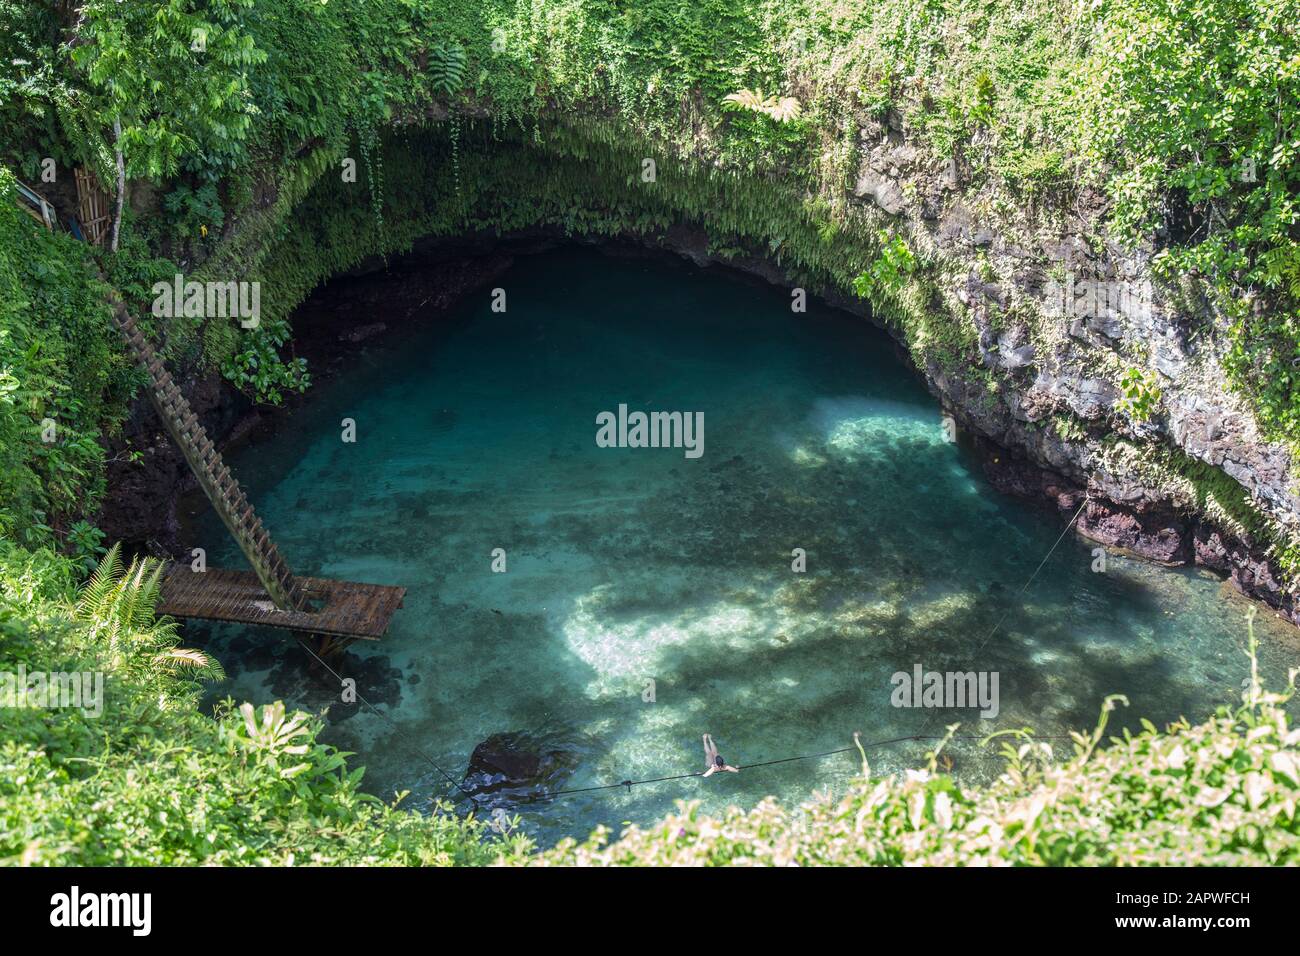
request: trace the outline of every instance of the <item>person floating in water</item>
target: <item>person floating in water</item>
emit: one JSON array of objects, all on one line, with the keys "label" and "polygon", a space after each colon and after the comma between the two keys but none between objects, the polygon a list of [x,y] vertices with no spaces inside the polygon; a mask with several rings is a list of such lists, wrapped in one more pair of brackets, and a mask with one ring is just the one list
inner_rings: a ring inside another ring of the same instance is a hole
[{"label": "person floating in water", "polygon": [[734,773],[738,773],[739,769],[728,764],[720,754],[710,735],[706,733],[703,737],[703,743],[706,757],[707,769],[702,776],[707,778],[716,772],[723,771]]}]

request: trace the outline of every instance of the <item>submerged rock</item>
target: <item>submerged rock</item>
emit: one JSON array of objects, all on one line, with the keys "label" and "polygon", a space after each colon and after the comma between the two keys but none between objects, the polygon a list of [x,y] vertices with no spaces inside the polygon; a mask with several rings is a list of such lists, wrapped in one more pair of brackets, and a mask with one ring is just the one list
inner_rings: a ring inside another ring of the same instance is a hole
[{"label": "submerged rock", "polygon": [[495,734],[478,744],[473,750],[463,782],[466,789],[481,797],[486,796],[488,805],[495,806],[526,801],[560,787],[580,761],[582,748],[579,742],[556,734],[537,735],[526,732],[505,732]]},{"label": "submerged rock", "polygon": [[341,342],[360,343],[387,330],[387,325],[382,322],[378,322],[358,326],[339,333],[338,340]]},{"label": "submerged rock", "polygon": [[467,780],[477,775],[491,779],[483,784],[488,786],[497,781],[508,783],[526,783],[536,779],[540,771],[542,759],[539,754],[517,749],[510,739],[511,735],[496,735],[477,745],[471,757]]}]

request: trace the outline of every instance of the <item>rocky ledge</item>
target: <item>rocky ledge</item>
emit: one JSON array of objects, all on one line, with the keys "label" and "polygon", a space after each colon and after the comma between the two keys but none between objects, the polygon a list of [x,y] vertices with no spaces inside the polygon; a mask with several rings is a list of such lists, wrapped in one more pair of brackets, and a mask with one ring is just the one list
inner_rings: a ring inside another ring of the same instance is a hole
[{"label": "rocky ledge", "polygon": [[[1088,497],[1076,528],[1087,538],[1169,566],[1200,565],[1226,575],[1240,590],[1300,625],[1300,604],[1275,555],[1275,541],[1300,541],[1300,509],[1294,463],[1286,446],[1264,440],[1245,401],[1230,391],[1220,366],[1219,319],[1212,311],[1159,286],[1150,270],[1150,250],[1131,251],[1096,236],[1106,208],[1098,197],[1087,197],[1071,215],[1051,224],[984,212],[1001,207],[978,190],[964,188],[961,162],[933,163],[909,143],[896,115],[862,131],[862,165],[852,200],[890,222],[931,265],[943,306],[957,323],[967,323],[978,341],[978,361],[960,368],[907,351],[904,332],[892,323],[880,323],[895,337],[932,392],[982,450],[990,481],[1006,493],[1053,502],[1068,516]],[[1170,460],[1212,468],[1240,488],[1243,501],[1269,534],[1260,534],[1206,507],[1206,495],[1168,465]],[[701,264],[720,263],[786,286],[789,280],[774,263],[760,259],[720,259],[709,253],[708,235],[701,229],[681,225],[667,231],[660,244]],[[1120,381],[1132,369],[1160,391],[1155,407],[1140,420],[1123,406]],[[858,300],[829,292],[831,304],[870,317],[869,310]]]}]

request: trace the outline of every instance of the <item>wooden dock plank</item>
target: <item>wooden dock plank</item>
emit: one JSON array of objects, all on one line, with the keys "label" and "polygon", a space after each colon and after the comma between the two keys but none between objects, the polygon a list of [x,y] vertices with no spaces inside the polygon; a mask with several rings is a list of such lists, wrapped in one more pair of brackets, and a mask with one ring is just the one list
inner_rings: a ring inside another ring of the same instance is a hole
[{"label": "wooden dock plank", "polygon": [[172,563],[162,580],[158,613],[180,618],[203,619],[275,627],[316,634],[377,640],[386,632],[394,614],[402,605],[406,588],[315,578],[297,578],[298,582],[311,598],[325,601],[320,609],[312,612],[282,611],[277,608],[254,573],[211,569],[201,572],[192,571],[188,565]]}]

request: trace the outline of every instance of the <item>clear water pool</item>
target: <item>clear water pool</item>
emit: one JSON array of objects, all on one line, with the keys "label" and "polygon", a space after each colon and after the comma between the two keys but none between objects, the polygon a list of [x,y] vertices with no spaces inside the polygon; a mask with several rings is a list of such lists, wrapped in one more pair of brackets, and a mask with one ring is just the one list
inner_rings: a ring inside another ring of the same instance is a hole
[{"label": "clear water pool", "polygon": [[[569,789],[702,769],[701,733],[711,732],[729,762],[743,764],[848,746],[856,729],[867,741],[935,731],[959,719],[965,734],[1029,725],[1045,735],[1093,726],[1105,694],[1129,695],[1117,724],[1206,717],[1216,705],[1236,700],[1247,672],[1245,602],[1214,576],[1112,558],[1106,574],[1092,572],[1092,544],[1068,535],[1023,596],[1020,592],[1067,519],[993,492],[962,445],[945,442],[938,407],[876,328],[825,308],[792,315],[788,293],[673,262],[617,259],[574,248],[521,259],[497,285],[507,290],[507,312],[492,313],[487,289],[449,315],[412,323],[365,347],[347,373],[318,387],[311,403],[230,460],[293,567],[301,573],[407,586],[406,606],[381,644],[354,645],[347,666],[361,692],[458,779],[476,743],[498,732],[523,732],[565,754]],[[373,793],[408,790],[415,805],[459,794],[385,724],[307,675],[304,654],[279,631],[190,627],[188,640],[208,643],[231,673],[216,695],[318,708],[332,703],[326,739],[360,755]],[[723,775],[578,795],[516,807],[539,841],[658,818],[679,799],[751,805],[770,793],[793,803],[841,787],[859,767],[855,755],[839,755]],[[596,416],[623,403],[631,409],[704,412],[704,455],[692,460],[680,448],[597,448]],[[891,674],[924,669],[999,673],[999,712],[893,707]],[[1276,683],[1300,657],[1292,628],[1263,614],[1257,624],[1264,673]],[[215,566],[243,567],[239,555],[210,514],[195,531]],[[915,742],[870,752],[874,773],[921,765],[927,745]],[[986,751],[964,741],[953,747],[954,772],[979,779],[997,767]],[[342,442],[342,419],[355,419],[357,442]],[[492,572],[495,548],[505,549],[506,573]],[[794,548],[806,551],[806,572],[792,571]],[[359,314],[358,324],[394,318]]]}]

